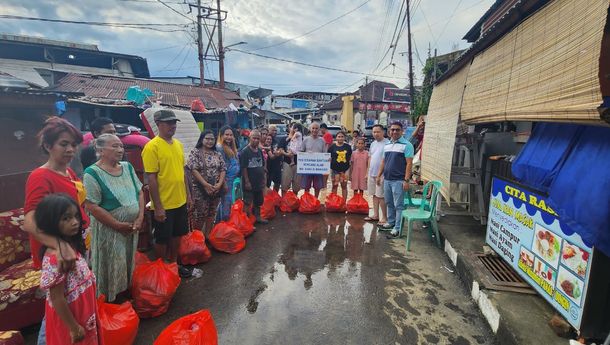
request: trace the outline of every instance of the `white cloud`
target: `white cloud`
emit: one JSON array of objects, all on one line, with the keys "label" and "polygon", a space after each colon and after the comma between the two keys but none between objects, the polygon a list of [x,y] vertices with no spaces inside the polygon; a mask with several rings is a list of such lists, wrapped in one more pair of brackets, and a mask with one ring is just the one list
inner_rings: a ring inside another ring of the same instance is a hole
[{"label": "white cloud", "polygon": [[[280,45],[255,52],[265,55],[370,74],[389,47],[401,0],[371,0],[361,8],[339,20],[313,33]],[[99,49],[147,57],[152,75],[198,75],[197,49],[189,49],[186,45],[194,41],[186,32],[163,33],[154,31],[9,20],[0,19],[0,32],[44,35],[48,38],[99,44]],[[222,7],[229,12],[223,27],[225,45],[243,41],[249,43],[234,48],[247,51],[281,42],[301,35],[362,4],[365,0],[222,0]],[[459,43],[461,49],[468,45],[460,39],[489,7],[494,0],[414,0],[416,8],[412,15],[413,41],[418,53],[413,58],[416,75],[421,73],[422,63],[427,57],[429,44],[441,54],[450,52],[452,46]],[[226,79],[253,85],[277,85],[277,92],[288,92],[300,89],[327,91],[338,91],[357,82],[347,90],[357,88],[364,76],[317,69],[248,55],[234,51],[227,53],[226,68]],[[89,0],[71,4],[63,1],[42,0],[36,1],[4,0],[3,14],[48,17],[75,20],[144,23],[187,23],[187,19],[169,10],[161,4],[113,0],[101,1]],[[398,54],[407,50],[406,32],[397,45],[393,59],[396,68],[389,66],[390,53],[375,72],[390,78],[377,78],[405,86],[408,68],[407,56]],[[177,10],[186,14],[187,5],[170,4]],[[217,63],[211,62],[209,74],[217,76]],[[163,50],[149,50],[171,47]]]}]

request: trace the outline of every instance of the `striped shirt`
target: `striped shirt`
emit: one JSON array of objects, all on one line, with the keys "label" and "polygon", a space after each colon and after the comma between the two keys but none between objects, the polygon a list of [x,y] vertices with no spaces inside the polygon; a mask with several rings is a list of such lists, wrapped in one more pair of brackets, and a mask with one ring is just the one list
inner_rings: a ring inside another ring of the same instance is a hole
[{"label": "striped shirt", "polygon": [[384,161],[384,172],[383,170],[384,179],[389,181],[396,180],[405,180],[406,158],[412,158],[414,155],[414,149],[412,144],[402,137],[401,137],[396,141],[390,140],[384,147],[383,153]]}]

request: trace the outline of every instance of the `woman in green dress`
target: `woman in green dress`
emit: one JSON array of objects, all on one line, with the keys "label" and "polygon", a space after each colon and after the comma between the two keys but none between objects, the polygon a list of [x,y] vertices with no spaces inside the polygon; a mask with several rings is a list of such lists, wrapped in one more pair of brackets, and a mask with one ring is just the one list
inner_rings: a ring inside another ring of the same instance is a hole
[{"label": "woman in green dress", "polygon": [[124,148],[119,138],[112,134],[103,134],[96,139],[95,146],[99,160],[84,171],[84,184],[87,191],[85,206],[91,216],[92,241],[91,246],[91,260],[92,268],[97,280],[97,295],[104,294],[109,302],[114,301],[117,295],[122,292],[128,290],[135,264],[135,256],[137,248],[138,232],[142,225],[144,214],[144,200],[142,192],[142,185],[130,163],[120,161],[124,153]]}]

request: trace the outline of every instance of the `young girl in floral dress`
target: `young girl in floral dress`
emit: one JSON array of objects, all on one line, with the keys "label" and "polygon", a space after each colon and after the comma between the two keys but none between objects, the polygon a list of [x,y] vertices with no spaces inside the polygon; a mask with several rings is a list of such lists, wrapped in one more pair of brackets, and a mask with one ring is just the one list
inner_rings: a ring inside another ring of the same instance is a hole
[{"label": "young girl in floral dress", "polygon": [[43,247],[40,254],[42,260],[41,288],[45,291],[47,296],[45,305],[46,325],[46,345],[60,345],[76,343],[84,345],[92,345],[103,344],[99,330],[99,322],[97,312],[95,278],[84,259],[85,245],[83,238],[83,223],[80,208],[74,200],[65,194],[49,194],[37,205],[35,213],[35,221],[37,226],[43,233],[63,240],[70,244],[77,253],[77,259],[73,269],[66,273],[60,273],[57,258],[63,254],[59,251],[49,248]]},{"label": "young girl in floral dress", "polygon": [[351,179],[351,186],[354,191],[354,194],[363,194],[363,190],[367,190],[367,177],[368,163],[369,153],[365,149],[365,142],[364,138],[360,137],[355,140],[355,144],[356,150],[352,152],[351,159],[351,171],[350,175]]}]

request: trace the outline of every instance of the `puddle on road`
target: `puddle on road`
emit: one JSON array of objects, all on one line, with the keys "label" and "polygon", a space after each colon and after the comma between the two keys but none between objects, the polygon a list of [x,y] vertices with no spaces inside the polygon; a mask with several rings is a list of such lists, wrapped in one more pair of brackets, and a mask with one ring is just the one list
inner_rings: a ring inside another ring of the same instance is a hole
[{"label": "puddle on road", "polygon": [[345,329],[348,333],[352,323],[370,313],[371,297],[377,295],[379,281],[373,281],[362,277],[363,270],[376,270],[373,265],[380,262],[381,257],[375,250],[378,234],[373,224],[365,222],[362,215],[326,214],[322,223],[319,217],[307,217],[299,221],[299,229],[297,234],[279,256],[277,261],[258,285],[252,287],[252,295],[241,313],[234,315],[231,324],[239,325],[241,335],[233,332],[223,334],[223,341],[240,341],[243,334],[248,334],[248,343],[262,343],[284,333],[296,323],[303,329],[315,328],[320,335],[330,332],[336,334],[338,329]]},{"label": "puddle on road", "polygon": [[[260,286],[264,286],[262,292],[260,287],[256,289],[250,300],[247,309],[249,313],[255,313],[258,309],[251,307],[258,304],[257,300],[267,288],[278,290],[292,290],[295,285],[301,285],[306,291],[315,286],[325,287],[332,284],[333,280],[341,281],[342,285],[356,285],[350,288],[356,288],[360,284],[359,275],[362,263],[373,264],[377,261],[373,251],[377,233],[373,224],[364,221],[362,216],[357,215],[329,214],[324,217],[326,227],[321,227],[318,219],[305,219],[302,224],[300,232],[279,257],[278,261]],[[274,292],[273,303],[277,303],[277,299]]]}]

